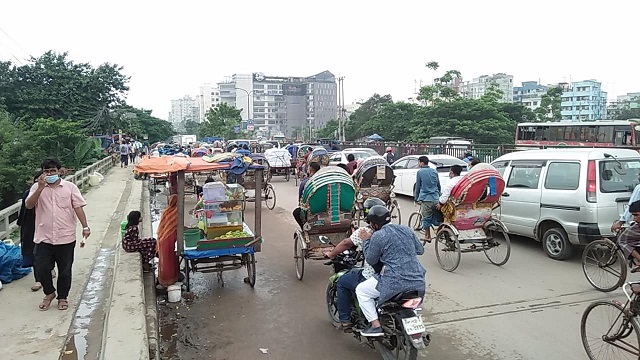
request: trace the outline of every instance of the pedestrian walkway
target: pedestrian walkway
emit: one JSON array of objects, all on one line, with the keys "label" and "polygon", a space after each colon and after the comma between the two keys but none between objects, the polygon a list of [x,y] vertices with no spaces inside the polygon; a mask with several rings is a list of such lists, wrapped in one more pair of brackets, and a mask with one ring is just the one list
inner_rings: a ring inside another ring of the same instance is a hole
[{"label": "pedestrian walkway", "polygon": [[[76,247],[73,271],[73,283],[69,297],[69,310],[58,311],[55,300],[48,312],[38,311],[38,305],[44,296],[42,291],[33,293],[30,289],[34,279],[31,274],[19,280],[5,285],[0,295],[0,359],[41,359],[45,360],[93,358],[118,359],[149,359],[146,327],[143,283],[139,254],[124,253],[120,246],[120,224],[130,210],[139,210],[141,206],[142,182],[134,180],[130,169],[113,168],[98,187],[89,189],[84,195],[87,202],[85,210],[92,233],[84,248]],[[78,224],[77,239],[81,239],[81,230]]]}]

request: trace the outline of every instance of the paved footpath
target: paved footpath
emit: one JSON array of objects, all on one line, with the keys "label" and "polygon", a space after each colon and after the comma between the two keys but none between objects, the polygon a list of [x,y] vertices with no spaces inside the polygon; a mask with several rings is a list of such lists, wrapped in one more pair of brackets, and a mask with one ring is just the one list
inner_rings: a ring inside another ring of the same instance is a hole
[{"label": "paved footpath", "polygon": [[[113,168],[102,183],[84,194],[87,204],[85,210],[92,233],[84,248],[77,247],[73,271],[73,283],[69,299],[70,308],[66,311],[58,311],[55,300],[47,312],[37,310],[43,296],[42,291],[33,293],[30,288],[33,283],[32,274],[6,285],[0,293],[0,359],[108,359],[148,359],[149,355],[145,324],[144,294],[139,254],[126,254],[120,247],[120,223],[129,211],[141,209],[142,182],[133,180],[131,169]],[[78,224],[77,239],[81,238],[81,230]]]}]

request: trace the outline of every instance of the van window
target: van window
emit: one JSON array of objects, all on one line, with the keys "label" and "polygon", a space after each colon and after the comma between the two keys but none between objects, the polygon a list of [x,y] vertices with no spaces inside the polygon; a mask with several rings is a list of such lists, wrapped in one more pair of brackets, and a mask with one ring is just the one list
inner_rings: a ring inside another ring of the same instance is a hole
[{"label": "van window", "polygon": [[600,175],[600,190],[602,193],[629,192],[633,191],[636,185],[638,185],[638,175],[640,172],[640,160],[630,160],[610,161],[600,161],[599,165]]},{"label": "van window", "polygon": [[544,186],[546,189],[563,190],[575,190],[579,187],[580,173],[580,163],[554,162],[549,164],[547,172]]},{"label": "van window", "polygon": [[537,189],[540,177],[541,170],[544,163],[543,161],[512,161],[511,165],[512,169],[507,183],[507,187],[524,188]]},{"label": "van window", "polygon": [[509,161],[499,161],[491,164],[500,174],[502,176],[504,176],[504,173],[509,163]]}]

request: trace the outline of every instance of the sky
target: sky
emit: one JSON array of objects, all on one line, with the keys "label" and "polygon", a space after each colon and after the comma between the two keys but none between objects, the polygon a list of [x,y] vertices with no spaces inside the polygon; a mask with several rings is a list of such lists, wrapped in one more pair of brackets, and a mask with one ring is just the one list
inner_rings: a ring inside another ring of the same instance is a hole
[{"label": "sky", "polygon": [[[547,0],[525,1],[503,0],[380,1],[374,0],[272,1],[157,1],[135,0],[85,1],[3,0],[0,6],[0,60],[22,61],[50,50],[69,53],[71,60],[97,65],[106,62],[124,65],[124,73],[131,77],[127,102],[134,106],[152,110],[155,116],[167,119],[171,99],[198,95],[201,84],[218,82],[233,74],[261,72],[268,76],[308,76],[327,70],[344,78],[345,103],[365,100],[375,93],[392,95],[395,100],[405,100],[413,95],[417,83],[426,84],[449,69],[460,70],[465,80],[501,72],[513,75],[516,86],[523,81],[540,80],[543,84],[591,79],[601,80],[610,100],[621,94],[640,91],[640,81],[637,16],[640,12],[640,1],[634,0]],[[442,68],[435,74],[424,66],[428,61],[437,61]]]}]

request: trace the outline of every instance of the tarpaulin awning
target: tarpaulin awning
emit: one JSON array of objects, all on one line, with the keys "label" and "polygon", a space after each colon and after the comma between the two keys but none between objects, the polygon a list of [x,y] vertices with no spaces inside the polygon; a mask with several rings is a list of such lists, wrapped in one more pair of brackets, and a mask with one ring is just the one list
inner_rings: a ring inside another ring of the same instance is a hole
[{"label": "tarpaulin awning", "polygon": [[[210,163],[203,160],[203,158],[195,157],[161,156],[163,157],[151,157],[143,158],[139,163],[135,165],[134,170],[139,173],[170,173],[179,171],[192,172],[203,172],[217,170],[226,170],[231,167],[231,163],[226,162],[222,163]],[[258,169],[264,168],[260,165],[252,164],[250,168]]]}]

